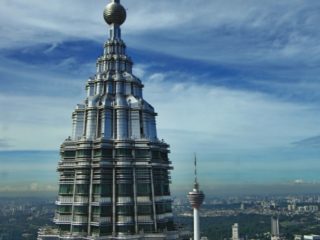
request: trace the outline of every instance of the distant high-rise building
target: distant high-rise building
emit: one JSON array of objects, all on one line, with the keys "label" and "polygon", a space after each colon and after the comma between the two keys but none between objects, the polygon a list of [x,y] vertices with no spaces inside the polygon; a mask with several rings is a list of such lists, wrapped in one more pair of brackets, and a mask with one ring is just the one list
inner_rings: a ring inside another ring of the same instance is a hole
[{"label": "distant high-rise building", "polygon": [[237,240],[241,239],[239,237],[239,227],[238,223],[236,223],[232,225],[232,240]]},{"label": "distant high-rise building", "polygon": [[72,115],[73,122],[72,136],[66,139],[61,146],[61,160],[58,166],[60,178],[56,213],[54,219],[57,229],[44,229],[39,232],[39,239],[71,239],[75,240],[88,239],[182,239],[173,223],[172,202],[170,191],[170,177],[171,163],[168,157],[169,145],[157,137],[156,120],[157,114],[154,109],[143,97],[142,91],[144,86],[139,78],[133,75],[132,70],[133,63],[130,57],[126,55],[126,46],[121,37],[121,31],[120,26],[126,21],[126,11],[119,0],[113,0],[106,7],[104,11],[104,19],[110,27],[110,36],[104,47],[103,55],[97,59],[96,68],[96,74],[88,80],[86,87],[87,95],[83,104],[78,105]]},{"label": "distant high-rise building", "polygon": [[303,240],[320,240],[320,235],[304,235],[303,238]]},{"label": "distant high-rise building", "polygon": [[296,205],[294,204],[289,204],[288,207],[288,211],[295,211],[296,209]]},{"label": "distant high-rise building", "polygon": [[294,240],[303,240],[303,236],[301,235],[294,235]]},{"label": "distant high-rise building", "polygon": [[280,238],[279,223],[279,218],[277,217],[271,217],[271,240],[279,240]]},{"label": "distant high-rise building", "polygon": [[199,209],[203,202],[205,196],[202,191],[200,191],[199,185],[197,179],[197,160],[195,155],[194,164],[194,173],[195,177],[193,191],[189,192],[188,197],[190,203],[193,209],[194,221],[194,240],[200,240],[200,224],[199,213]]},{"label": "distant high-rise building", "polygon": [[241,211],[245,210],[245,204],[243,203],[241,203],[240,208],[240,210],[243,210]]}]

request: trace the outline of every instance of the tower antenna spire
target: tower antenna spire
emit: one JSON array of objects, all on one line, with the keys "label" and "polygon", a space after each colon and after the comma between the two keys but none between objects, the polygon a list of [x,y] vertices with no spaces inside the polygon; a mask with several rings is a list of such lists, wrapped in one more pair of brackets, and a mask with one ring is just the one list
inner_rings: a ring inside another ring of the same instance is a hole
[{"label": "tower antenna spire", "polygon": [[121,31],[120,26],[125,22],[126,18],[126,11],[124,7],[120,4],[120,0],[110,0],[110,3],[105,7],[103,15],[106,22],[110,27],[110,39],[113,40],[121,40]]},{"label": "tower antenna spire", "polygon": [[194,189],[197,189],[198,191],[199,187],[197,176],[197,156],[195,152],[194,157],[194,179],[195,177],[194,182]]},{"label": "tower antenna spire", "polygon": [[194,157],[194,171],[195,179],[195,183],[197,183],[197,157],[195,152]]}]

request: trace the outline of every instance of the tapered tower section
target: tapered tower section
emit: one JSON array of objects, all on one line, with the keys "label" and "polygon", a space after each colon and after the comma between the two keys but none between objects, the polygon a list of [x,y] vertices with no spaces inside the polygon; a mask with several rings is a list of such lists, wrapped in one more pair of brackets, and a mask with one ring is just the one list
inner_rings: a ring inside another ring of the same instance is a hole
[{"label": "tapered tower section", "polygon": [[195,155],[194,164],[194,176],[195,174],[194,186],[193,191],[189,192],[188,197],[190,203],[193,209],[194,219],[194,240],[200,240],[200,227],[199,210],[204,200],[205,196],[203,192],[201,191],[200,190],[199,185],[197,179],[197,160]]},{"label": "tapered tower section", "polygon": [[154,109],[143,97],[143,84],[132,72],[133,63],[130,57],[126,55],[126,46],[121,37],[121,31],[120,26],[126,21],[126,11],[119,0],[113,0],[106,7],[104,11],[104,18],[110,28],[110,36],[105,44],[102,56],[98,58],[96,66],[96,74],[87,81],[86,88],[87,96],[83,104],[78,105],[72,115],[73,123],[72,136],[65,140],[61,146],[61,160],[58,167],[60,177],[58,199],[56,203],[57,209],[54,221],[57,226],[56,230],[45,229],[40,231],[39,239],[181,239],[174,227],[172,209],[172,200],[170,194],[170,178],[169,173],[172,168],[168,157],[169,145],[158,139],[155,119],[157,115]]}]

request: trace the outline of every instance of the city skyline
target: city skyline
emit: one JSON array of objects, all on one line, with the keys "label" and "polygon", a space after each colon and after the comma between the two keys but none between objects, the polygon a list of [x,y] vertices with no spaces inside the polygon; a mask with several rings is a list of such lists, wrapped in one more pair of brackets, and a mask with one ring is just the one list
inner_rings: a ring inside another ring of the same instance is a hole
[{"label": "city skyline", "polygon": [[[199,159],[200,180],[204,188],[213,185],[235,184],[286,185],[313,184],[317,188],[320,181],[318,174],[320,167],[318,163],[320,142],[319,107],[320,98],[317,63],[320,37],[317,32],[317,14],[314,10],[320,4],[297,1],[269,1],[265,3],[225,1],[210,1],[204,2],[187,0],[180,4],[169,1],[140,1],[123,1],[129,13],[129,20],[123,30],[129,54],[136,63],[133,71],[145,82],[145,97],[156,106],[159,113],[157,121],[160,138],[164,138],[171,146],[170,159],[174,162],[173,186],[190,188],[189,176],[192,172],[193,152],[197,152]],[[109,31],[101,20],[101,9],[107,2],[101,0],[94,4],[83,1],[53,1],[47,4],[34,0],[28,2],[16,1],[5,1],[1,10],[1,27],[4,37],[0,41],[0,80],[1,84],[0,101],[2,113],[0,119],[0,176],[1,182],[0,191],[20,189],[47,190],[54,189],[57,176],[54,172],[58,158],[58,146],[70,129],[71,110],[83,97],[85,79],[94,72],[94,62]],[[192,4],[201,4],[199,10],[189,11]],[[34,172],[42,171],[43,178],[35,178]],[[238,10],[232,12],[231,6]]]}]

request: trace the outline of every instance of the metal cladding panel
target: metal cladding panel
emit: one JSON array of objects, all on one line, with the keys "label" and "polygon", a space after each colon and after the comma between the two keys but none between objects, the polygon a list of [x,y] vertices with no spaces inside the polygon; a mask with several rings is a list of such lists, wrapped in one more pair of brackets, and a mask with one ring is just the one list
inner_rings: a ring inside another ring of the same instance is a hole
[{"label": "metal cladding panel", "polygon": [[86,122],[87,122],[86,129],[86,138],[89,139],[94,139],[96,135],[97,123],[97,110],[95,109],[88,109],[87,113],[87,117]]},{"label": "metal cladding panel", "polygon": [[117,139],[127,139],[128,137],[128,113],[126,109],[118,109],[116,110],[117,120]]},{"label": "metal cladding panel", "polygon": [[78,105],[76,110],[74,112],[72,118],[73,119],[72,138],[74,140],[78,140],[82,136],[84,131],[85,113],[84,106]]},{"label": "metal cladding panel", "polygon": [[131,113],[131,138],[133,139],[137,139],[141,138],[140,119],[140,114],[138,110],[132,110]]},{"label": "metal cladding panel", "polygon": [[102,135],[107,139],[111,139],[112,137],[112,127],[113,111],[110,109],[106,109],[104,113],[104,122],[102,123],[104,130],[103,128]]}]

